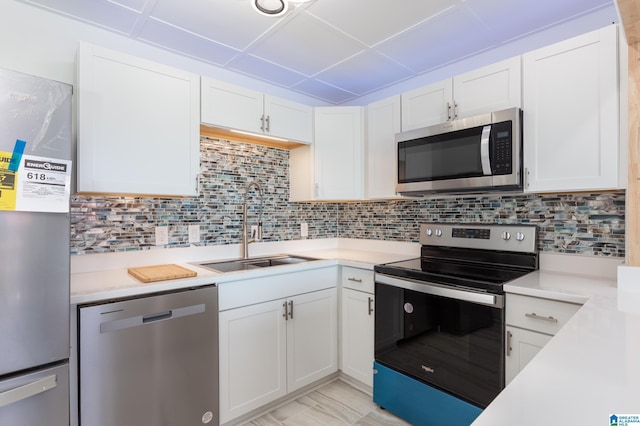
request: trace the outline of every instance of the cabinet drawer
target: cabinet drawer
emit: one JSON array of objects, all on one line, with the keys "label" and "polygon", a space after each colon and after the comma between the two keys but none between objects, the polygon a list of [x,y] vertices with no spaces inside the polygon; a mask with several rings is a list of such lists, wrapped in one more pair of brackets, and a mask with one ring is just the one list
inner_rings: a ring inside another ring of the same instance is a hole
[{"label": "cabinet drawer", "polygon": [[343,288],[348,288],[365,292],[374,293],[374,274],[372,270],[368,270],[350,267],[342,267],[341,280]]},{"label": "cabinet drawer", "polygon": [[580,309],[581,305],[558,301],[521,295],[507,294],[506,301],[506,324],[532,330],[553,335]]}]

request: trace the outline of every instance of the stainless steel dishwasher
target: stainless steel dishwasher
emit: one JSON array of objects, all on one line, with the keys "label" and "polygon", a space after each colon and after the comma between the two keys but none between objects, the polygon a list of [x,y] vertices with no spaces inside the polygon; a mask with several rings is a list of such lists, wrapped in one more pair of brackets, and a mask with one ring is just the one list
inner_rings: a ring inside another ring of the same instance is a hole
[{"label": "stainless steel dishwasher", "polygon": [[160,426],[218,425],[218,315],[217,288],[213,285],[174,292],[79,307],[79,364],[80,368],[79,401],[81,426]]}]

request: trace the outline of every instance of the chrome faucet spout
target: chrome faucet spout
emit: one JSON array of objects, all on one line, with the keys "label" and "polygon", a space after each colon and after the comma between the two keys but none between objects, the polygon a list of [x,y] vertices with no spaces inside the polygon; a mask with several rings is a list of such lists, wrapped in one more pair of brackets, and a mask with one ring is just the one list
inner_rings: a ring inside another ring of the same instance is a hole
[{"label": "chrome faucet spout", "polygon": [[[248,183],[245,187],[243,210],[243,226],[241,243],[242,241],[242,258],[244,259],[248,258],[248,245],[253,242],[260,240],[262,237],[262,226],[263,204],[264,193],[260,184],[255,180]],[[255,187],[259,195],[259,210],[257,228],[257,234],[249,236],[247,215],[248,217],[248,193],[252,187]]]}]

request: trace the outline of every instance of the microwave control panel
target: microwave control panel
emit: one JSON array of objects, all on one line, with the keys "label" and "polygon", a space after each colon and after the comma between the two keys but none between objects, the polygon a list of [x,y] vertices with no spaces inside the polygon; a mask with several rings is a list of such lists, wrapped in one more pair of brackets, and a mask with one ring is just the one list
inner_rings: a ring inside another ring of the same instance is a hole
[{"label": "microwave control panel", "polygon": [[512,158],[513,154],[512,145],[512,122],[509,121],[502,122],[493,124],[491,128],[493,145],[492,150],[492,175],[506,175],[512,173]]}]

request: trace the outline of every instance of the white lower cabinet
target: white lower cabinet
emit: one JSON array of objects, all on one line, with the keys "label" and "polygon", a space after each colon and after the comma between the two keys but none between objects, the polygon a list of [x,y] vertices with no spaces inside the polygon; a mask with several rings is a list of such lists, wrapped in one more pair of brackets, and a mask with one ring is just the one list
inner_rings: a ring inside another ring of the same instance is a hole
[{"label": "white lower cabinet", "polygon": [[373,271],[349,267],[342,267],[341,280],[342,284],[341,299],[341,369],[343,373],[359,381],[368,386],[373,386],[374,336],[374,286]]},{"label": "white lower cabinet", "polygon": [[[220,422],[223,424],[333,373],[338,370],[337,331],[337,291],[334,278],[333,287],[221,311],[219,315],[220,381]],[[227,283],[228,286],[238,286],[239,290],[246,291],[255,283],[259,283],[262,279],[253,279],[245,282]],[[296,280],[296,273],[282,276],[284,287],[288,287],[287,281]],[[269,286],[271,281],[281,276],[263,278],[264,285]],[[300,281],[306,278],[305,273],[301,273]],[[305,271],[312,277],[314,271]],[[252,291],[253,296],[262,290]]]},{"label": "white lower cabinet", "polygon": [[505,384],[507,384],[531,361],[544,346],[567,322],[579,309],[581,305],[567,302],[507,293],[506,298],[506,339]]},{"label": "white lower cabinet", "polygon": [[219,314],[220,380],[220,422],[224,423],[240,415],[257,408],[286,394],[286,323],[283,318],[282,299],[222,312]]},{"label": "white lower cabinet", "polygon": [[506,328],[507,342],[508,346],[505,370],[505,384],[510,382],[539,352],[553,336],[528,330],[507,326]]},{"label": "white lower cabinet", "polygon": [[350,289],[342,289],[342,345],[341,349],[342,359],[342,372],[369,386],[373,386],[374,333],[374,318],[373,313],[374,295]]}]

